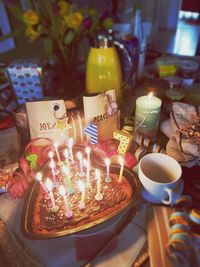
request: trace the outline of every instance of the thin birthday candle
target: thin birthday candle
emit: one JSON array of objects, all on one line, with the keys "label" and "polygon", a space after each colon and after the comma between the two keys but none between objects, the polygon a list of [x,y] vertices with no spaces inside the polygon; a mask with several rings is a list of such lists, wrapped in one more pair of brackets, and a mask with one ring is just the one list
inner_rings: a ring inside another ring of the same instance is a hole
[{"label": "thin birthday candle", "polygon": [[51,201],[52,205],[52,209],[55,210],[56,208],[55,201],[53,193],[53,185],[50,179],[48,177],[45,182],[45,185],[48,191]]},{"label": "thin birthday candle", "polygon": [[106,176],[105,180],[107,183],[111,182],[110,173],[110,159],[108,158],[105,159],[106,169]]},{"label": "thin birthday candle", "polygon": [[85,159],[84,158],[83,163],[86,168],[86,187],[89,188],[91,187],[90,180],[90,166],[87,160]]},{"label": "thin birthday candle", "polygon": [[69,150],[67,149],[66,148],[63,152],[65,159],[67,169],[68,168],[70,168],[69,163]]},{"label": "thin birthday candle", "polygon": [[59,192],[60,194],[63,198],[65,206],[65,214],[67,218],[73,217],[72,216],[73,214],[71,210],[70,209],[68,201],[66,194],[66,190],[64,186],[62,185],[60,186],[59,187]]},{"label": "thin birthday candle", "polygon": [[54,145],[55,150],[58,161],[58,164],[61,164],[60,153],[59,155],[58,146],[58,142],[55,142]]},{"label": "thin birthday candle", "polygon": [[53,151],[49,151],[48,155],[51,160],[53,159],[54,155]]},{"label": "thin birthday candle", "polygon": [[70,171],[69,168],[68,168],[65,166],[62,167],[62,171],[67,177],[67,186],[68,184],[67,188],[67,192],[68,194],[72,194],[74,193],[74,189],[72,185],[72,181],[71,178],[72,176]]},{"label": "thin birthday candle", "polygon": [[51,160],[49,166],[51,169],[53,183],[56,184],[57,181],[56,176],[56,165],[54,161],[55,160]]},{"label": "thin birthday candle", "polygon": [[86,147],[85,150],[85,151],[87,155],[87,159],[89,166],[90,169],[90,155],[91,151],[90,147]]},{"label": "thin birthday candle", "polygon": [[120,172],[118,180],[119,184],[122,180],[122,178],[124,167],[124,159],[121,157],[119,157],[119,163],[121,167],[120,168]]},{"label": "thin birthday candle", "polygon": [[69,152],[72,163],[73,165],[74,163],[74,157],[72,148],[73,146],[73,138],[69,138],[68,142]]},{"label": "thin birthday candle", "polygon": [[77,157],[79,160],[80,171],[79,174],[80,176],[84,176],[85,174],[83,170],[83,157],[81,152],[77,152]]},{"label": "thin birthday candle", "polygon": [[85,208],[85,186],[83,182],[84,181],[79,180],[78,182],[78,186],[81,193],[81,199],[79,205],[78,206],[80,210],[81,208],[81,210]]},{"label": "thin birthday candle", "polygon": [[101,201],[103,199],[103,195],[101,193],[101,175],[100,170],[96,169],[95,172],[95,176],[97,183],[97,192],[95,196],[95,198],[97,201]]},{"label": "thin birthday candle", "polygon": [[48,193],[48,192],[43,182],[42,181],[42,175],[39,171],[36,175],[36,180],[39,182],[42,189],[45,194]]}]

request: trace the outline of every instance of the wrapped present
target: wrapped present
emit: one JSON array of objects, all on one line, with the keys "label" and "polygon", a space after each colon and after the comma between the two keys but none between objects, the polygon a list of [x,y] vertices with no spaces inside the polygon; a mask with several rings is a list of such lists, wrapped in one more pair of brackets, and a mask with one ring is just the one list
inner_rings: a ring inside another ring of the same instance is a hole
[{"label": "wrapped present", "polygon": [[20,137],[14,122],[12,115],[9,115],[6,113],[1,112],[0,115],[0,163],[2,167],[8,164],[15,162],[17,162],[20,151]]},{"label": "wrapped present", "polygon": [[14,172],[18,167],[18,163],[13,163],[11,164],[10,164],[0,168],[0,193],[8,191],[7,190],[7,185],[12,176]]},{"label": "wrapped present", "polygon": [[170,115],[171,120],[172,134],[168,143],[167,144],[166,149],[167,153],[173,157],[184,166],[191,167],[200,164],[200,106],[196,106],[184,103],[179,102],[175,102],[172,104],[171,117]]},{"label": "wrapped present", "polygon": [[17,102],[14,94],[12,90],[12,88],[8,78],[6,74],[6,67],[0,65],[0,109],[4,110],[11,111],[15,110],[17,106]]},{"label": "wrapped present", "polygon": [[31,101],[43,98],[43,93],[41,81],[40,76],[41,69],[39,65],[38,61],[34,60],[18,60],[10,63],[7,69],[7,70],[12,86],[15,93],[18,104],[22,104],[26,102],[27,101]]}]

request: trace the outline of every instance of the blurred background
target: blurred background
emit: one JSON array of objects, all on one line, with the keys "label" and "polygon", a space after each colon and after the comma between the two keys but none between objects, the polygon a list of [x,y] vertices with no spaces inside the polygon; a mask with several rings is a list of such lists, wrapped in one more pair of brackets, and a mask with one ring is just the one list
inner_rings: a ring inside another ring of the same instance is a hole
[{"label": "blurred background", "polygon": [[[162,53],[169,53],[181,55],[186,55],[190,56],[199,55],[200,51],[199,47],[200,23],[200,0],[143,0],[125,0],[127,1],[117,0],[108,1],[104,0],[98,1],[75,0],[77,1],[70,1],[80,6],[88,5],[92,3],[97,9],[101,11],[104,9],[111,12],[115,23],[126,24],[130,24],[133,18],[133,10],[135,4],[139,5],[141,9],[142,20],[144,33],[146,34],[148,48],[157,50]],[[6,42],[4,48],[0,50],[0,61],[9,61],[15,58],[25,59],[29,57],[43,59],[44,55],[43,47],[39,39],[32,43],[31,44],[26,36],[21,34],[14,37],[10,45],[10,49]],[[12,16],[7,8],[3,7],[3,1],[1,0],[0,13],[6,13],[7,18],[4,18],[5,14],[0,14],[0,34],[3,35],[3,28],[6,28],[6,31],[15,30],[19,27],[19,20]],[[25,10],[28,8],[29,0],[15,0],[14,3],[20,5]],[[1,47],[3,45],[1,41]]]}]

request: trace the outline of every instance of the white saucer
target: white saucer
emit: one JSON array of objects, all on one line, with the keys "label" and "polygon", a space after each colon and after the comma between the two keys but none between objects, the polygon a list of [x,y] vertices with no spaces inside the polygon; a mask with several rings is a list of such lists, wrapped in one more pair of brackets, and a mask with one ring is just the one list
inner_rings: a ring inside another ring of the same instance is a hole
[{"label": "white saucer", "polygon": [[[153,195],[150,193],[144,188],[142,188],[141,193],[142,197],[147,201],[153,204],[163,204],[162,202],[155,197],[155,195]],[[180,186],[178,186],[178,192],[175,194],[177,194],[177,198],[182,194],[184,186],[184,183],[182,179],[180,181]]]}]

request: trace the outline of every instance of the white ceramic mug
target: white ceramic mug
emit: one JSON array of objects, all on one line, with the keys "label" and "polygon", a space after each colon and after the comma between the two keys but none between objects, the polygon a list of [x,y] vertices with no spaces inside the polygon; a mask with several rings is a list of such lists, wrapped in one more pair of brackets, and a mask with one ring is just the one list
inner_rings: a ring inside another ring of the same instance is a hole
[{"label": "white ceramic mug", "polygon": [[181,180],[182,170],[180,164],[172,157],[165,154],[159,153],[151,153],[146,155],[140,160],[139,165],[138,175],[141,182],[143,186],[142,195],[149,202],[157,204],[162,203],[168,205],[173,205],[178,196],[182,193],[183,187],[183,181]]}]

